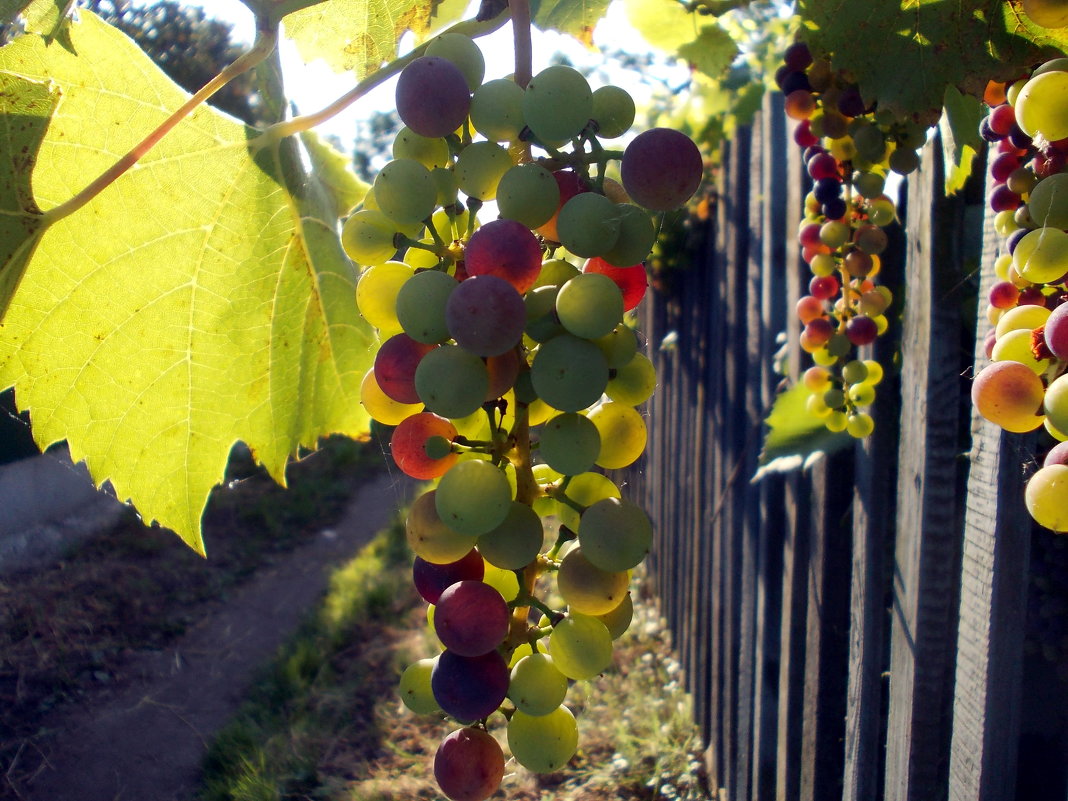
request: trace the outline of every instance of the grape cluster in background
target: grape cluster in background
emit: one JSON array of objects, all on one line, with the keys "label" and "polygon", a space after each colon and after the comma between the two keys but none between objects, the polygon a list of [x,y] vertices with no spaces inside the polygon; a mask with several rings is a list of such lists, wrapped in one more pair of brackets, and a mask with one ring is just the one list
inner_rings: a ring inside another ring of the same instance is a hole
[{"label": "grape cluster in background", "polygon": [[[350,257],[364,268],[355,293],[360,311],[377,329],[382,343],[363,383],[362,401],[374,420],[393,429],[389,442],[393,460],[409,476],[438,483],[413,501],[405,527],[415,558],[413,577],[443,651],[406,668],[399,693],[413,712],[446,715],[461,725],[442,741],[433,764],[442,792],[456,801],[488,798],[505,773],[505,755],[492,731],[503,724],[508,748],[517,763],[535,772],[557,771],[575,755],[578,724],[565,702],[570,681],[593,679],[612,663],[613,641],[627,629],[631,617],[630,574],[652,546],[650,518],[602,471],[628,467],[646,448],[646,426],[637,407],[651,396],[657,376],[625,317],[646,292],[645,260],[656,239],[653,213],[678,208],[694,194],[703,177],[704,163],[697,146],[682,133],[658,127],[638,135],[621,151],[602,144],[629,131],[636,111],[629,94],[615,86],[592,89],[581,74],[568,66],[551,66],[522,85],[511,79],[485,81],[483,56],[471,39],[450,33],[436,39],[399,74],[395,99],[403,127],[362,208],[345,221],[341,240]],[[496,202],[497,218],[479,219],[489,201]]]},{"label": "grape cluster in background", "polygon": [[1068,532],[1068,308],[1068,97],[1068,58],[1059,58],[1041,65],[1029,76],[1008,84],[990,83],[984,98],[991,110],[979,129],[993,149],[990,165],[992,185],[988,198],[997,234],[1005,239],[994,266],[998,280],[989,291],[987,317],[992,327],[985,338],[986,356],[992,361],[975,376],[971,399],[981,415],[1007,431],[1021,433],[1042,429],[1043,464],[1028,481],[1025,498],[1030,515],[1040,524],[1055,531]]},{"label": "grape cluster in background", "polygon": [[865,103],[858,89],[825,59],[814,59],[804,41],[789,46],[775,80],[785,96],[785,113],[798,123],[792,138],[804,150],[803,160],[813,186],[803,205],[805,216],[797,232],[802,254],[812,273],[808,291],[796,304],[796,313],[803,326],[799,345],[816,363],[804,372],[803,383],[810,393],[807,403],[808,412],[822,419],[831,432],[845,431],[855,438],[867,437],[875,428],[869,410],[885,370],[876,360],[860,358],[859,349],[870,345],[889,328],[886,313],[894,298],[888,288],[878,283],[882,255],[889,241],[884,228],[897,222],[896,203],[883,191],[890,171],[905,175],[918,168],[917,149],[926,142],[927,128],[912,120],[902,120]]}]

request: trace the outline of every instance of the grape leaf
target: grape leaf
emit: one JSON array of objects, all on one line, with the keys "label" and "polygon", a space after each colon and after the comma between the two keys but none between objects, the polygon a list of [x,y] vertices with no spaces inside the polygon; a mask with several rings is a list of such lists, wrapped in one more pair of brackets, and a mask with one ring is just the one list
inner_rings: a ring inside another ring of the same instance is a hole
[{"label": "grape leaf", "polygon": [[946,86],[944,98],[944,110],[940,123],[945,169],[945,191],[947,195],[954,193],[962,188],[970,175],[974,158],[982,144],[979,126],[984,114],[983,107],[980,100],[971,96],[963,95],[954,86]]},{"label": "grape leaf", "polygon": [[301,140],[308,154],[313,173],[317,176],[329,193],[335,217],[347,216],[350,211],[364,199],[371,186],[359,178],[352,169],[351,159],[314,131],[301,132]]},{"label": "grape leaf", "polygon": [[624,0],[624,8],[629,22],[653,46],[670,53],[694,39],[698,32],[695,21],[695,15],[687,11],[684,5],[676,0]]},{"label": "grape leaf", "polygon": [[605,13],[611,0],[531,0],[531,14],[533,23],[541,30],[555,30],[573,36],[588,47],[592,47],[594,27]]},{"label": "grape leaf", "polygon": [[38,243],[44,227],[39,209],[33,198],[30,179],[46,129],[60,99],[58,88],[48,83],[28,81],[16,76],[0,74],[0,136],[2,159],[0,163],[0,273],[0,320]]},{"label": "grape leaf", "polygon": [[25,28],[27,32],[40,34],[50,39],[60,39],[66,43],[65,29],[69,22],[67,15],[75,0],[0,0],[0,22],[10,23],[20,14],[25,21]]},{"label": "grape leaf", "polygon": [[377,70],[383,63],[397,57],[397,42],[403,33],[412,30],[418,38],[428,30],[436,0],[327,0],[313,6],[299,10],[286,17],[284,25],[286,35],[293,39],[302,58],[308,63],[321,58],[336,72],[354,70],[359,80]]},{"label": "grape leaf", "polygon": [[730,66],[738,54],[738,48],[731,36],[718,25],[709,25],[702,28],[697,38],[677,48],[679,57],[689,62],[696,69],[712,78],[719,78]]},{"label": "grape leaf", "polygon": [[796,384],[777,396],[765,422],[768,427],[759,461],[760,468],[752,480],[758,480],[768,473],[789,471],[805,465],[816,453],[832,453],[849,446],[854,439],[844,432],[831,432],[825,426],[822,420],[809,413],[806,407],[809,390],[802,384]]},{"label": "grape leaf", "polygon": [[[96,484],[109,480],[120,499],[130,499],[145,517],[175,530],[192,547],[203,553],[199,522],[211,487],[220,481],[232,445],[243,440],[277,480],[284,481],[288,457],[327,433],[362,434],[369,421],[359,402],[359,383],[370,362],[371,332],[354,309],[354,268],[339,247],[336,218],[321,185],[304,173],[294,138],[274,142],[206,106],[200,106],[129,171],[79,211],[48,225],[0,324],[0,387],[15,386],[17,405],[31,414],[34,438],[42,448],[65,438],[76,461],[84,459]],[[46,216],[153,129],[187,98],[126,36],[84,11],[70,30],[75,51],[49,46],[38,36],[24,36],[0,50],[0,74],[56,84],[63,98],[48,127],[33,174],[33,195]]]},{"label": "grape leaf", "polygon": [[1057,45],[1063,46],[1065,33],[1040,29],[1023,19],[1012,3],[1001,0],[973,0],[969,2],[947,2],[943,0],[867,0],[863,2],[799,0],[797,10],[807,31],[806,40],[816,54],[833,54],[834,67],[853,73],[866,102],[876,101],[901,117],[916,115],[923,123],[934,124],[940,116],[945,86],[955,86],[963,93],[980,97],[989,79],[1008,80],[1018,76],[1026,65],[1043,60]]}]

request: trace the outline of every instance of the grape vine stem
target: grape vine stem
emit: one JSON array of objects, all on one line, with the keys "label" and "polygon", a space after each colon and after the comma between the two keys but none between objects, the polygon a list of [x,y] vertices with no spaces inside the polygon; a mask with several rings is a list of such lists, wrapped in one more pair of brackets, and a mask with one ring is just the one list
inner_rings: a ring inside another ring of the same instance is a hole
[{"label": "grape vine stem", "polygon": [[531,17],[529,0],[509,0],[509,7],[512,19],[515,60],[514,80],[516,84],[525,89],[532,77],[532,62]]},{"label": "grape vine stem", "polygon": [[[370,91],[397,74],[408,64],[421,56],[434,38],[418,46],[404,56],[394,60],[360,82],[353,88],[319,111],[280,122],[266,128],[249,142],[250,148],[256,149],[272,145],[284,138],[313,128],[339,114]],[[455,24],[438,36],[457,32],[474,39],[495,31],[502,27],[510,14],[503,13],[488,21],[465,20]]]},{"label": "grape vine stem", "polygon": [[146,137],[83,189],[68,200],[43,213],[41,220],[47,226],[66,217],[82,208],[131,168],[166,135],[199,106],[230,81],[240,75],[250,70],[263,61],[275,50],[278,36],[278,27],[267,28],[261,27],[257,29],[256,38],[251,48],[226,67],[193,95]]}]

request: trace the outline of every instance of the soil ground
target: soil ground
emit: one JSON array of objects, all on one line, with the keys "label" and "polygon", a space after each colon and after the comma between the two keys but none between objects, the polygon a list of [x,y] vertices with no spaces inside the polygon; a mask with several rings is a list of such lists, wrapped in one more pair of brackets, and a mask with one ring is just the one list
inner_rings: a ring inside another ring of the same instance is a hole
[{"label": "soil ground", "polygon": [[349,502],[339,521],[256,573],[223,600],[209,602],[195,614],[199,621],[164,649],[129,656],[106,688],[87,694],[78,708],[63,704],[43,718],[41,730],[47,734],[32,741],[38,768],[15,784],[17,754],[6,769],[11,797],[35,801],[178,801],[193,798],[202,757],[214,733],[233,715],[256,671],[289,639],[326,588],[329,570],[349,558],[387,524],[394,510],[408,500],[412,485],[394,475],[378,475],[360,488]]}]

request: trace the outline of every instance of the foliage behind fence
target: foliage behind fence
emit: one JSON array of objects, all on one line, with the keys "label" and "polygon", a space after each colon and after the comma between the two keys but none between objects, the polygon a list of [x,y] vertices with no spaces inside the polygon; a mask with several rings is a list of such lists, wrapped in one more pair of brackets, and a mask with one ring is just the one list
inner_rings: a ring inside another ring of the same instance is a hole
[{"label": "foliage behind fence", "polygon": [[999,800],[1038,801],[1068,798],[1068,549],[1065,538],[1032,527],[1022,501],[1023,478],[1031,460],[1029,436],[1007,434],[973,414],[969,400],[970,377],[981,363],[986,320],[975,311],[990,284],[997,239],[984,216],[982,178],[953,199],[942,197],[941,148],[928,145],[921,168],[902,190],[902,224],[885,256],[881,281],[895,291],[894,336],[880,338],[875,356],[892,365],[878,392],[875,435],[806,469],[754,482],[765,416],[783,377],[774,371],[774,355],[786,341],[791,379],[805,367],[792,306],[807,287],[808,273],[795,243],[806,188],[798,151],[790,140],[780,98],[771,98],[753,126],[742,130],[727,144],[714,217],[695,234],[699,250],[690,269],[663,274],[664,290],[644,307],[642,324],[662,384],[650,405],[650,445],[647,457],[631,477],[658,527],[653,573],[695,697],[713,780],[731,801],[875,801]]}]

